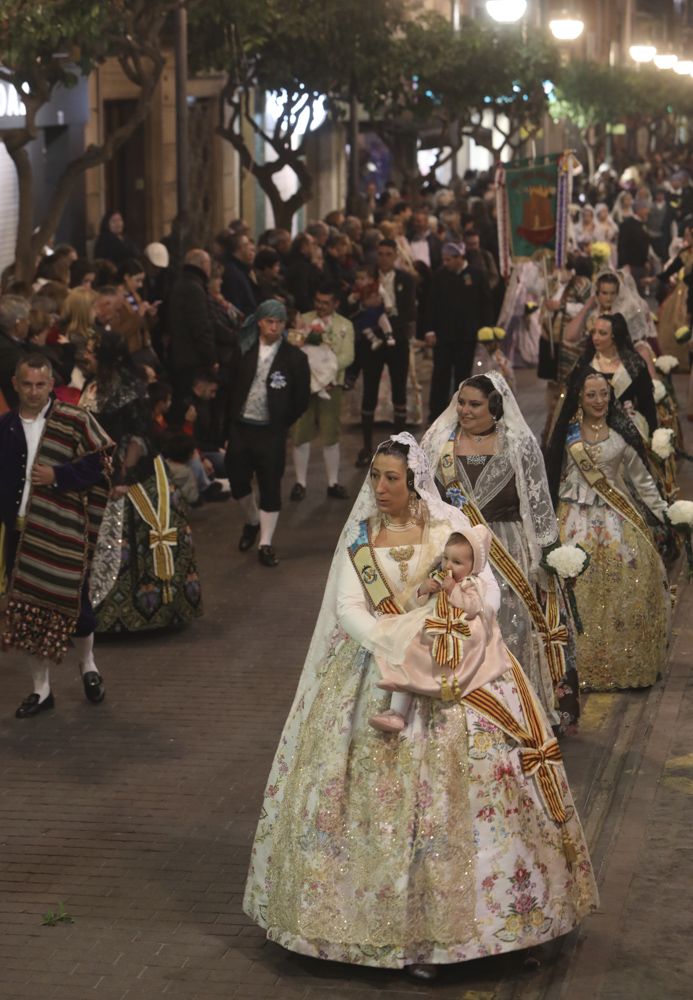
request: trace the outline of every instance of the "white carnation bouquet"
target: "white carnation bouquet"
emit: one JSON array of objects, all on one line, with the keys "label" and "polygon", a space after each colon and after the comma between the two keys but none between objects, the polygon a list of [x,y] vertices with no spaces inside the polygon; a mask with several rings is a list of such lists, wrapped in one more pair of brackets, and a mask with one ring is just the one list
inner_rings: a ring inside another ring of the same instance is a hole
[{"label": "white carnation bouquet", "polygon": [[693,531],[693,501],[683,500],[678,500],[671,504],[667,511],[667,518],[672,527],[678,531],[683,535],[688,564],[688,575],[689,579],[693,579],[693,546],[691,542],[691,538]]},{"label": "white carnation bouquet", "polygon": [[659,428],[652,434],[651,444],[651,448],[655,455],[664,462],[676,453],[675,438],[675,432],[670,428]]},{"label": "white carnation bouquet", "polygon": [[590,555],[582,546],[560,544],[545,551],[541,564],[548,573],[556,577],[570,607],[573,619],[578,633],[582,634],[583,629],[574,592],[574,585],[577,578],[585,572],[590,562]]},{"label": "white carnation bouquet", "polygon": [[653,379],[653,390],[654,400],[656,404],[662,402],[666,397],[668,393],[665,384],[659,379]]},{"label": "white carnation bouquet", "polygon": [[675,356],[666,354],[658,357],[654,360],[654,365],[657,370],[663,374],[668,375],[678,366],[679,362]]}]

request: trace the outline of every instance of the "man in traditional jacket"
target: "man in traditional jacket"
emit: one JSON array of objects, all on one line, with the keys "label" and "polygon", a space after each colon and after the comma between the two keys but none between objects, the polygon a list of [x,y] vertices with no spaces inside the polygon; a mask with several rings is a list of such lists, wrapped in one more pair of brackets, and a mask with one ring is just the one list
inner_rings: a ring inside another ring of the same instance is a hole
[{"label": "man in traditional jacket", "polygon": [[96,704],[104,699],[104,686],[93,657],[95,618],[88,596],[89,569],[108,494],[109,456],[114,444],[87,410],[54,400],[52,369],[44,355],[29,355],[19,361],[13,383],[19,406],[0,417],[0,533],[0,592],[7,589],[7,605],[2,630],[2,649],[22,651],[30,664],[34,689],[16,711],[17,718],[27,718],[55,707],[50,682],[48,662],[60,663],[73,636],[77,648],[86,698]]}]

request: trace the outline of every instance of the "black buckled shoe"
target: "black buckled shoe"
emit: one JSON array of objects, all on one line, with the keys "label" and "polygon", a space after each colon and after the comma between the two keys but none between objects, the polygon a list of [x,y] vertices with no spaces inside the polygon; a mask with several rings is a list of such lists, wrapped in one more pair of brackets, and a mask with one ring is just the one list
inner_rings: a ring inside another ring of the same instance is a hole
[{"label": "black buckled shoe", "polygon": [[101,675],[97,671],[93,670],[84,673],[82,677],[85,695],[88,700],[93,703],[98,703],[102,702],[105,696],[105,689]]},{"label": "black buckled shoe", "polygon": [[279,564],[279,560],[272,546],[268,545],[261,545],[258,550],[258,558],[261,564],[268,567],[274,567]]},{"label": "black buckled shoe", "polygon": [[335,484],[327,487],[327,497],[337,499],[349,499],[349,494],[345,487],[339,484]]},{"label": "black buckled shoe", "polygon": [[260,529],[259,523],[257,524],[244,524],[238,545],[238,550],[242,552],[246,551],[252,547],[256,539]]},{"label": "black buckled shoe", "polygon": [[290,493],[290,500],[298,502],[303,500],[306,496],[306,487],[298,482],[294,484]]},{"label": "black buckled shoe", "polygon": [[20,719],[32,717],[42,712],[50,710],[55,707],[55,700],[51,691],[43,701],[39,701],[39,695],[35,693],[30,694],[22,703],[16,711],[15,717]]}]

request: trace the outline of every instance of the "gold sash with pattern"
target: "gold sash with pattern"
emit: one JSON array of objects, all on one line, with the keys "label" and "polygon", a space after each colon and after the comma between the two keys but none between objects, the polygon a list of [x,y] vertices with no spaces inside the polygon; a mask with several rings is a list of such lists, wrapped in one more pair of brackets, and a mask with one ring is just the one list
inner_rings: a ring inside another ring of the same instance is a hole
[{"label": "gold sash with pattern", "polygon": [[[554,579],[549,580],[546,613],[542,608],[534,590],[521,568],[493,532],[492,536],[489,557],[493,566],[502,576],[524,604],[536,630],[542,639],[551,677],[555,685],[564,675],[566,670],[564,648],[568,640],[568,630],[561,622]],[[446,492],[451,489],[457,490],[462,496],[462,487],[456,476],[456,471],[453,434],[446,444],[439,463],[439,474]],[[479,507],[466,496],[460,508],[474,526],[481,524],[488,526]]]},{"label": "gold sash with pattern", "polygon": [[376,615],[393,614],[403,614],[404,610],[397,601],[390,586],[380,569],[375,553],[370,530],[367,520],[360,523],[359,533],[354,543],[348,547],[349,556],[373,610]]},{"label": "gold sash with pattern", "polygon": [[163,458],[158,455],[154,460],[157,491],[157,506],[155,510],[149,497],[141,485],[137,484],[130,488],[127,495],[141,518],[150,527],[149,546],[152,552],[155,575],[163,582],[162,603],[171,603],[172,597],[170,582],[173,578],[175,569],[172,550],[178,543],[178,530],[170,525],[170,490]]},{"label": "gold sash with pattern", "polygon": [[593,461],[589,455],[582,440],[579,436],[576,440],[568,443],[568,450],[581,474],[591,488],[615,511],[641,533],[651,547],[656,550],[648,526],[639,512],[623,493],[610,483],[603,472]]}]

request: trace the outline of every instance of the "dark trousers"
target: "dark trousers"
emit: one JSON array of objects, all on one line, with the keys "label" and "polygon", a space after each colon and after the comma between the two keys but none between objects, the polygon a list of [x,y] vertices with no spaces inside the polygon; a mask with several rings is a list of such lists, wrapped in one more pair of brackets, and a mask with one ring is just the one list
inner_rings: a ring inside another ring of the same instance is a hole
[{"label": "dark trousers", "polygon": [[409,344],[406,336],[398,336],[393,347],[384,345],[374,352],[367,341],[363,342],[361,354],[363,381],[362,416],[372,419],[376,409],[379,385],[384,367],[387,365],[391,382],[393,407],[396,421],[406,419],[406,394],[409,359]]},{"label": "dark trousers", "polygon": [[[74,633],[75,637],[85,637],[95,632],[97,621],[89,596],[89,578],[87,573],[83,583],[80,598],[80,608]],[[20,539],[20,532],[6,527],[5,540],[5,562],[8,586],[10,582]]]},{"label": "dark trousers", "polygon": [[450,402],[451,395],[457,388],[459,383],[471,375],[476,343],[474,339],[459,338],[454,340],[438,340],[433,351],[433,369],[430,388],[429,417],[431,422],[442,413]]},{"label": "dark trousers", "polygon": [[281,508],[281,480],[284,474],[287,432],[283,429],[239,423],[231,424],[226,455],[227,472],[233,497],[239,500],[251,493],[253,475],[255,475],[259,491],[260,508],[267,512],[278,512]]}]

